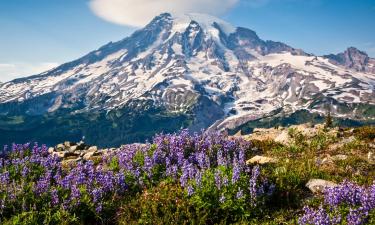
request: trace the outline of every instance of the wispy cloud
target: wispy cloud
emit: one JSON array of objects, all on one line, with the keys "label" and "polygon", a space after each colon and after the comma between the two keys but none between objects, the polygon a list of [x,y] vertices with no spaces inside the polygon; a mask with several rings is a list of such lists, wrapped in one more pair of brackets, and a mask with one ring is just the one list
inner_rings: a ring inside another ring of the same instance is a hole
[{"label": "wispy cloud", "polygon": [[306,4],[318,3],[322,0],[89,0],[89,5],[94,14],[107,21],[118,24],[123,25],[137,27],[141,27],[147,24],[154,17],[162,13],[169,12],[173,14],[181,14],[194,12],[197,13],[204,13],[214,15],[219,15],[224,13],[239,5],[244,7],[257,8],[262,7],[275,2],[295,2],[300,1]]},{"label": "wispy cloud", "polygon": [[249,7],[256,8],[261,7],[266,5],[272,0],[243,0],[241,1],[242,5],[247,6],[251,6]]},{"label": "wispy cloud", "polygon": [[16,62],[18,63],[0,63],[0,81],[3,82],[11,80],[17,78],[25,76],[34,75],[48,70],[58,66],[59,64],[54,62],[32,63],[27,63],[21,62],[23,63]]},{"label": "wispy cloud", "polygon": [[[167,12],[176,14],[191,13],[189,12],[205,13],[215,15],[219,15],[226,12],[236,5],[240,0],[91,0],[89,4],[91,9],[96,15],[110,22],[111,22],[123,25],[138,27],[143,26],[149,22],[153,17],[162,13]],[[262,0],[246,0],[249,1],[264,1]]]}]

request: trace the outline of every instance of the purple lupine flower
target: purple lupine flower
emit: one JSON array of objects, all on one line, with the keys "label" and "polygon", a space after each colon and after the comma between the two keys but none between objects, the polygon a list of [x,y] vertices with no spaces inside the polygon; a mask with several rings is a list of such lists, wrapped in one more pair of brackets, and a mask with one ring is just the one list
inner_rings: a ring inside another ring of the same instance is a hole
[{"label": "purple lupine flower", "polygon": [[239,151],[238,157],[238,161],[239,165],[244,166],[246,163],[245,157],[245,153],[244,149],[241,148]]},{"label": "purple lupine flower", "polygon": [[197,171],[195,178],[196,185],[199,187],[201,187],[202,183],[202,172],[201,171]]},{"label": "purple lupine flower", "polygon": [[[325,199],[324,202],[330,210],[334,209],[334,210],[340,206],[349,206],[350,208],[349,213],[345,216],[346,224],[352,224],[350,225],[361,224],[365,224],[371,211],[371,210],[375,209],[375,192],[374,185],[367,188],[358,185],[349,181],[345,181],[333,188],[326,188],[324,195]],[[336,224],[340,223],[341,219],[341,215],[336,212],[337,216],[336,218],[331,218],[331,224]],[[313,212],[306,212],[301,218],[301,220],[308,217],[306,216],[317,212],[311,209],[309,210]]]},{"label": "purple lupine flower", "polygon": [[52,172],[50,171],[46,171],[46,172],[43,177],[42,177],[39,179],[34,187],[34,190],[36,194],[40,195],[44,193],[49,189],[51,184]]},{"label": "purple lupine flower", "polygon": [[250,180],[249,188],[250,192],[251,204],[254,206],[256,206],[257,190],[257,181],[260,174],[260,168],[257,164],[252,170],[252,174]]},{"label": "purple lupine flower", "polygon": [[215,182],[216,186],[220,191],[222,184],[222,174],[221,170],[216,170],[215,175]]},{"label": "purple lupine flower", "polygon": [[194,190],[193,186],[189,185],[187,189],[188,195],[189,196],[193,195],[194,194]]},{"label": "purple lupine flower", "polygon": [[226,166],[227,164],[225,157],[223,155],[222,149],[221,151],[220,149],[217,153],[217,164],[220,166]]},{"label": "purple lupine flower", "polygon": [[24,166],[23,167],[21,173],[22,177],[26,177],[29,173],[29,169],[26,165]]},{"label": "purple lupine flower", "polygon": [[242,189],[239,188],[236,194],[236,198],[239,199],[243,198],[244,194]]},{"label": "purple lupine flower", "polygon": [[222,194],[219,199],[220,204],[221,203],[224,203],[226,200],[226,196],[225,198],[224,194]]},{"label": "purple lupine flower", "polygon": [[91,193],[92,199],[94,203],[99,203],[97,202],[101,201],[103,194],[103,193],[102,189],[98,188],[94,188],[96,189],[93,189]]},{"label": "purple lupine flower", "polygon": [[95,209],[96,213],[101,213],[103,209],[103,207],[102,203],[98,203],[96,208]]},{"label": "purple lupine flower", "polygon": [[4,185],[9,183],[10,181],[9,173],[10,172],[6,171],[0,174],[0,183]]},{"label": "purple lupine flower", "polygon": [[315,210],[309,207],[305,207],[303,208],[304,212],[304,215],[303,216],[299,218],[298,223],[301,225],[329,225],[338,224],[339,222],[336,218],[332,220],[323,208],[322,206],[317,210]]},{"label": "purple lupine flower", "polygon": [[58,191],[56,189],[52,189],[51,192],[51,202],[54,207],[56,205],[59,204],[59,200]]},{"label": "purple lupine flower", "polygon": [[229,181],[227,176],[225,175],[224,177],[223,175],[222,184],[225,188],[226,187],[229,185]]},{"label": "purple lupine flower", "polygon": [[125,179],[124,173],[120,171],[121,172],[117,174],[115,178],[116,180],[116,184],[118,187],[118,191],[121,191],[119,192],[126,190],[127,186]]},{"label": "purple lupine flower", "polygon": [[73,203],[74,201],[74,206],[78,206],[80,204],[81,198],[81,192],[77,186],[75,185],[74,184],[71,188],[70,199]]},{"label": "purple lupine flower", "polygon": [[365,223],[365,212],[362,211],[364,210],[358,209],[352,209],[352,207],[349,211],[349,213],[346,218],[347,220],[347,224],[350,225],[360,225]]},{"label": "purple lupine flower", "polygon": [[[27,145],[13,145],[14,157],[9,160],[1,159],[1,168],[0,179],[13,183],[7,190],[8,201],[19,198],[19,190],[22,190],[17,180],[9,180],[6,173],[8,165],[13,165],[15,169],[25,177],[31,172],[27,168],[31,169],[35,165],[43,167],[44,175],[35,178],[34,195],[49,193],[50,201],[53,205],[60,204],[65,210],[74,210],[85,193],[89,193],[90,200],[96,204],[98,212],[102,211],[103,203],[120,192],[126,190],[125,174],[136,180],[132,185],[143,186],[142,175],[146,174],[152,177],[152,169],[155,164],[163,165],[159,168],[165,168],[165,176],[180,179],[181,185],[186,187],[189,195],[194,194],[194,188],[201,187],[202,176],[211,166],[220,164],[227,167],[228,171],[237,171],[232,164],[238,164],[239,168],[243,168],[242,160],[244,152],[240,142],[227,140],[225,136],[219,133],[194,135],[189,135],[187,131],[182,131],[178,134],[160,135],[155,137],[153,145],[154,150],[152,157],[148,156],[150,145],[142,148],[137,145],[127,145],[103,158],[103,162],[96,167],[91,160],[80,164],[67,170],[61,168],[61,160],[56,156],[48,154],[46,146],[40,146],[36,144],[32,147],[30,156],[25,156]],[[219,170],[215,170],[215,184],[218,189],[228,185],[228,178],[234,181],[238,180],[235,174],[225,174]],[[120,172],[111,171],[107,166],[114,160],[118,160]],[[140,154],[145,158],[143,164],[134,158]],[[58,188],[63,193],[71,193],[67,198],[58,195]],[[244,193],[240,190],[236,193],[236,197],[240,197]],[[222,203],[226,197],[222,195]],[[80,188],[86,191],[81,193]],[[195,184],[191,182],[194,178]]]},{"label": "purple lupine flower", "polygon": [[153,164],[152,160],[149,156],[145,156],[144,160],[144,164],[143,169],[146,173],[149,178],[153,177],[152,176],[152,170],[154,165]]},{"label": "purple lupine flower", "polygon": [[240,177],[241,171],[241,167],[235,158],[233,166],[232,178],[231,180],[232,184],[236,184]]}]

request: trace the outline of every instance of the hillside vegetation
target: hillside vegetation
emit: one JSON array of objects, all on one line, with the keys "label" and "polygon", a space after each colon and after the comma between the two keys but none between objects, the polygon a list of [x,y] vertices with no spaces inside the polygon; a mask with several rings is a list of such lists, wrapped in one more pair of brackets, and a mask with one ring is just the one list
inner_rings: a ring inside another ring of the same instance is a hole
[{"label": "hillside vegetation", "polygon": [[95,147],[80,149],[75,144],[63,151],[63,144],[52,148],[35,144],[14,145],[6,148],[0,160],[0,224],[265,224],[375,224],[375,128],[370,126],[364,127],[339,129],[321,125],[306,125],[254,130],[253,134],[244,136],[240,135],[228,136],[222,133],[204,134],[190,134],[184,130],[174,134],[161,134],[154,137],[151,143],[126,145],[118,149],[99,150]]}]

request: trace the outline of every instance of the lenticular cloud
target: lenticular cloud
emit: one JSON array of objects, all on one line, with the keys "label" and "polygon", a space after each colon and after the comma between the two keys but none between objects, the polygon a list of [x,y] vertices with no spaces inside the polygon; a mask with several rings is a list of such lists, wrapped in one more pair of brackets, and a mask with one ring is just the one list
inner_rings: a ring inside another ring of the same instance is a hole
[{"label": "lenticular cloud", "polygon": [[140,27],[145,25],[155,16],[165,12],[169,12],[175,14],[175,15],[194,12],[201,13],[205,13],[214,15],[218,15],[224,13],[235,5],[240,0],[90,0],[90,7],[96,15],[110,22],[118,24],[136,27]]}]

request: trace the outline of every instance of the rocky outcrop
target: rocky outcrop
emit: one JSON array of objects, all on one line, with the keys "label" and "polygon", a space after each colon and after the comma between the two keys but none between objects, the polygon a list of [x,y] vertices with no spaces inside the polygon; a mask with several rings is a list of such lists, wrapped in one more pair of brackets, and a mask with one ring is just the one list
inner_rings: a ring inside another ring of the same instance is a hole
[{"label": "rocky outcrop", "polygon": [[362,72],[375,73],[375,59],[370,58],[366,53],[359,50],[353,47],[351,47],[344,51],[343,53],[326,55],[325,57],[329,59],[331,63],[335,63],[334,64],[343,66],[349,69],[352,69],[356,71]]},{"label": "rocky outcrop", "polygon": [[86,144],[82,141],[77,143],[66,141],[66,142],[59,144],[54,147],[50,147],[48,150],[49,153],[58,157],[62,159],[65,165],[66,164],[75,163],[84,160],[93,160],[99,157],[106,155],[110,151],[115,151],[115,148],[108,149],[100,149],[96,146],[90,146]]},{"label": "rocky outcrop", "polygon": [[[280,143],[285,144],[289,144],[293,139],[291,133],[299,133],[306,137],[306,138],[310,138],[315,136],[324,129],[324,124],[319,124],[313,125],[309,123],[305,123],[307,124],[293,125],[288,127],[266,128],[255,128],[252,134],[243,136],[245,138],[249,140],[261,140],[259,141],[268,140],[273,140]],[[327,132],[327,135],[331,135],[335,136],[339,134],[339,129],[338,127],[331,129]]]}]

